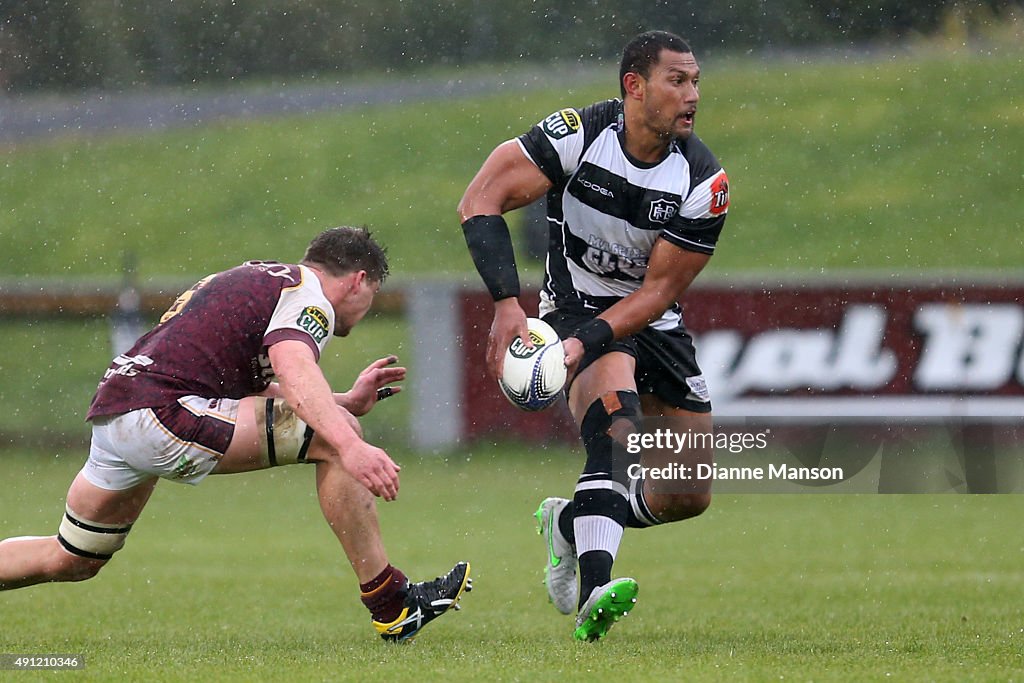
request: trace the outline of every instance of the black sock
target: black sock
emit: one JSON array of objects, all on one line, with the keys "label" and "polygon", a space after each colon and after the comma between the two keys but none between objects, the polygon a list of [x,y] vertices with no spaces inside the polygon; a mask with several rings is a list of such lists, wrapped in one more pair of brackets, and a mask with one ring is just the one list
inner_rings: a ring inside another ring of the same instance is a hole
[{"label": "black sock", "polygon": [[579,568],[580,574],[580,592],[578,608],[582,606],[590,596],[593,589],[606,583],[610,580],[610,576],[613,563],[612,555],[606,551],[599,550],[585,552],[580,558]]},{"label": "black sock", "polygon": [[568,504],[563,508],[557,520],[558,528],[562,536],[570,543],[575,545],[575,533],[573,520],[574,518],[574,503],[571,499]]}]

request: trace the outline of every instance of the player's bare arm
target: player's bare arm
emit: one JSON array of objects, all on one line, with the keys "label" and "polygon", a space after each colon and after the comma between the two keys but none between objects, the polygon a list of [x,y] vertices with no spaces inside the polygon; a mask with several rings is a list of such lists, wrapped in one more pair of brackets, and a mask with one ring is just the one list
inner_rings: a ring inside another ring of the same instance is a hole
[{"label": "player's bare arm", "polygon": [[552,183],[526,155],[514,139],[501,144],[493,151],[469,185],[457,209],[477,268],[495,299],[495,314],[488,340],[486,359],[488,371],[495,377],[500,376],[505,350],[518,335],[530,345],[525,313],[518,302],[518,278],[515,271],[515,262],[507,226],[501,216],[505,212],[527,205],[544,195]]},{"label": "player's bare arm", "polygon": [[476,215],[498,215],[528,205],[543,196],[551,188],[551,182],[522,150],[517,141],[508,139],[493,150],[467,188],[458,206],[460,223]]},{"label": "player's bare arm", "polygon": [[334,395],[320,369],[312,352],[305,343],[294,340],[284,340],[270,347],[268,353],[283,396],[299,417],[337,453],[346,470],[373,493],[389,501],[396,497],[398,489],[398,467],[384,451],[363,441],[339,411]]},{"label": "player's bare arm", "polygon": [[[653,247],[644,279],[639,289],[621,300],[602,313],[599,318],[610,326],[613,338],[617,339],[634,333],[642,329],[658,318],[677,301],[709,261],[710,255],[689,251],[676,246],[660,238]],[[563,342],[566,354],[566,365],[572,372],[583,355],[583,345],[579,339],[571,337]]]}]

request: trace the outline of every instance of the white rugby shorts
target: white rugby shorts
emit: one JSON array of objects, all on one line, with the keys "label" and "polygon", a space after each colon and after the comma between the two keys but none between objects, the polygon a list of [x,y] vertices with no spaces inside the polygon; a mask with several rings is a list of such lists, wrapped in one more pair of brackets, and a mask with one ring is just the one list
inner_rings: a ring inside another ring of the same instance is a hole
[{"label": "white rugby shorts", "polygon": [[108,490],[126,490],[155,477],[196,486],[214,469],[226,450],[237,419],[239,401],[231,399],[211,399],[194,396],[180,398],[175,405],[155,410],[146,408],[115,416],[94,418],[89,458],[82,470],[83,477],[96,486]]}]

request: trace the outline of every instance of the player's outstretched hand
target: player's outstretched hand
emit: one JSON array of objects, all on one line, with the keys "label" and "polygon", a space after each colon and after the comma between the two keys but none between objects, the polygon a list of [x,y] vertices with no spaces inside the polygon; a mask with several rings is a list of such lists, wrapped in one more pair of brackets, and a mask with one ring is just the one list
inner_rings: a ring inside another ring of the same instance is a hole
[{"label": "player's outstretched hand", "polygon": [[385,451],[363,441],[359,440],[349,446],[340,455],[343,467],[348,472],[376,496],[382,497],[387,501],[393,501],[397,496],[399,485],[399,475],[400,467],[392,461]]},{"label": "player's outstretched hand", "polygon": [[338,403],[355,416],[359,417],[368,413],[378,401],[393,395],[401,391],[401,387],[387,385],[405,380],[407,368],[395,365],[398,361],[397,356],[392,355],[376,360],[360,373],[352,387],[349,391],[339,396]]},{"label": "player's outstretched hand", "polygon": [[501,377],[505,353],[514,339],[519,336],[527,346],[531,349],[534,345],[528,333],[527,318],[516,297],[511,297],[495,302],[495,312],[487,343],[486,358],[488,372],[496,379]]}]

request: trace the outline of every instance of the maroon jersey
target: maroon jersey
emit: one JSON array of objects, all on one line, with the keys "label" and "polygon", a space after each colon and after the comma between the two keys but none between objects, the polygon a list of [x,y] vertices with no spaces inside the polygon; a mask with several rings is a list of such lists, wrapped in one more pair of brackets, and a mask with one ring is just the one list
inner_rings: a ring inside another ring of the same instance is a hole
[{"label": "maroon jersey", "polygon": [[266,390],[273,375],[266,349],[284,339],[298,339],[308,344],[318,360],[334,328],[334,310],[324,295],[316,275],[306,267],[269,262],[253,261],[205,278],[179,297],[152,331],[142,336],[128,352],[115,358],[99,384],[86,419],[171,404],[184,395],[239,399]]}]

